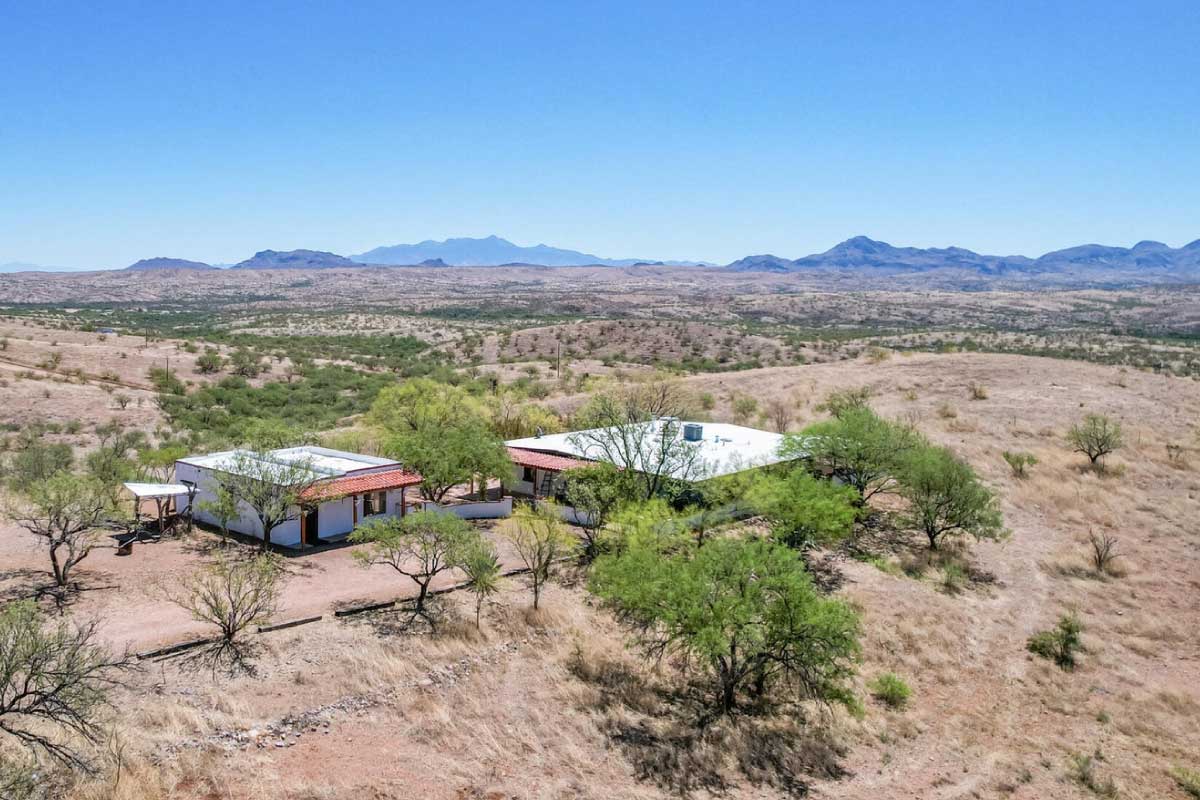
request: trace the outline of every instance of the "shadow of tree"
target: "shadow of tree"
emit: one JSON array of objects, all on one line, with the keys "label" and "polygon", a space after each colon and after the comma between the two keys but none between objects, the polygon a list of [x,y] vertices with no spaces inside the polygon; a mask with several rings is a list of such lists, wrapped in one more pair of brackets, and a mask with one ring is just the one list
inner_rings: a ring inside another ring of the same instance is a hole
[{"label": "shadow of tree", "polygon": [[757,787],[769,787],[795,797],[807,795],[812,777],[835,779],[847,774],[839,763],[844,750],[836,744],[825,727],[808,724],[801,714],[782,714],[779,706],[746,707],[738,716],[717,715],[705,688],[686,682],[679,687],[658,685],[645,674],[601,653],[585,656],[578,647],[566,666],[574,675],[595,691],[589,696],[592,709],[601,713],[600,729],[628,760],[639,778],[683,797],[696,792],[723,794],[742,781]]}]

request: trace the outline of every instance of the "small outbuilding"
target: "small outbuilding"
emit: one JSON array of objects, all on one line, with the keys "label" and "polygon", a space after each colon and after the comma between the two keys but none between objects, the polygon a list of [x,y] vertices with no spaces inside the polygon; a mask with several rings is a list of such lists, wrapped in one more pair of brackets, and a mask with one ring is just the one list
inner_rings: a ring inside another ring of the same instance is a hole
[{"label": "small outbuilding", "polygon": [[[407,488],[421,483],[421,477],[394,460],[313,446],[301,446],[258,453],[236,450],[189,457],[176,461],[175,472],[178,483],[194,488],[193,518],[211,525],[220,524],[204,503],[215,499],[221,474],[239,471],[252,477],[269,479],[273,471],[303,481],[292,518],[272,531],[272,544],[297,548],[345,538],[364,521],[386,517],[406,515],[408,506]],[[258,538],[263,536],[262,526],[253,509],[243,501],[240,507],[240,516],[228,526],[235,532]]]}]

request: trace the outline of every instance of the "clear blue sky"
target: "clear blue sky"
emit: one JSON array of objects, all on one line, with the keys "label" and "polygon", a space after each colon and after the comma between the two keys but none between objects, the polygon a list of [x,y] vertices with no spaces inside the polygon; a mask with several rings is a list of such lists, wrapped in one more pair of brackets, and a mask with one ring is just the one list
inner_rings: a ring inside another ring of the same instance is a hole
[{"label": "clear blue sky", "polygon": [[376,3],[11,3],[0,21],[0,261],[111,268],[155,254],[231,263],[258,249],[316,248],[351,254],[384,244],[496,232],[523,245],[544,242],[608,256],[729,260],[754,252],[799,257],[856,234],[919,246],[957,244],[984,252],[1033,254],[1086,241],[1127,245],[1147,237],[1177,246],[1200,237],[1200,2],[1031,2],[409,3]]}]

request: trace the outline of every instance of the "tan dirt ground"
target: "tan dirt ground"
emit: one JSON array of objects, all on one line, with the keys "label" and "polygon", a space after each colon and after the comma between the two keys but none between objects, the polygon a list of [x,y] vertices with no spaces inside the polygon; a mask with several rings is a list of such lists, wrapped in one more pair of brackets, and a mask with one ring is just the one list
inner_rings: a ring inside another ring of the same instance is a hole
[{"label": "tan dirt ground", "polygon": [[[1185,798],[1166,772],[1173,765],[1200,767],[1200,539],[1194,523],[1200,504],[1193,427],[1200,418],[1200,386],[1190,380],[1065,361],[1011,356],[957,354],[902,356],[691,377],[685,383],[715,396],[714,418],[728,418],[731,394],[792,400],[799,426],[822,416],[815,406],[833,388],[870,386],[880,412],[906,419],[968,459],[1000,494],[1010,538],[969,546],[971,564],[996,579],[947,595],[935,580],[893,576],[865,563],[845,562],[843,595],[861,609],[865,633],[860,681],[894,670],[914,687],[909,709],[891,712],[868,698],[864,721],[838,720],[848,777],[816,782],[814,796],[822,798],[1082,798],[1095,796],[1070,775],[1071,754],[1095,754],[1098,779],[1114,781],[1122,798]],[[532,626],[522,611],[528,596],[513,589],[489,615],[485,642],[462,633],[439,638],[398,636],[366,620],[332,621],[265,636],[259,677],[227,680],[178,671],[174,662],[150,667],[120,706],[137,758],[118,797],[407,797],[458,798],[667,797],[671,793],[636,777],[624,751],[600,731],[606,713],[589,700],[593,692],[566,668],[575,641],[622,659],[621,631],[575,587],[554,588]],[[177,747],[227,728],[262,727],[289,710],[300,711],[367,694],[376,702],[329,712],[315,729],[286,747]],[[345,550],[318,554],[293,580],[288,601],[296,610],[371,592],[375,578],[344,565]],[[1113,458],[1106,477],[1087,471],[1063,443],[1066,428],[1088,411],[1110,414],[1125,424],[1127,446]],[[1070,608],[1084,621],[1087,651],[1070,674],[1027,653],[1024,643]],[[1100,580],[1088,575],[1083,559],[1090,530],[1117,536],[1124,576]],[[129,564],[164,576],[199,559],[171,544],[138,548]],[[125,631],[123,590],[99,601],[84,597],[109,625]],[[1040,459],[1027,480],[1014,479],[1000,456],[1003,450],[1026,450]],[[0,535],[2,563],[29,566],[17,533],[7,527]],[[728,797],[778,797],[779,792],[737,779]],[[97,572],[131,569],[102,554],[94,556]],[[1184,461],[1169,459],[1166,444],[1186,445]],[[969,400],[970,384],[985,386],[986,399]],[[139,586],[131,602],[150,609]],[[389,575],[377,585],[384,591],[397,584]]]}]

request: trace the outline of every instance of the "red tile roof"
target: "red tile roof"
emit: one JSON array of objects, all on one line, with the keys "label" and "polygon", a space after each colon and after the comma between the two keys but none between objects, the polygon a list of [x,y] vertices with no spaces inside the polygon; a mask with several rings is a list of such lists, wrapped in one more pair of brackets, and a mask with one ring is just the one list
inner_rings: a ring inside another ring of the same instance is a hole
[{"label": "red tile roof", "polygon": [[543,453],[536,451],[512,447],[507,447],[508,453],[510,458],[516,465],[556,471],[562,471],[590,465],[592,462],[561,456]]},{"label": "red tile roof", "polygon": [[421,483],[422,477],[418,474],[401,469],[395,469],[360,475],[345,476],[320,482],[308,488],[302,495],[307,499],[330,499],[352,495],[411,486]]}]

